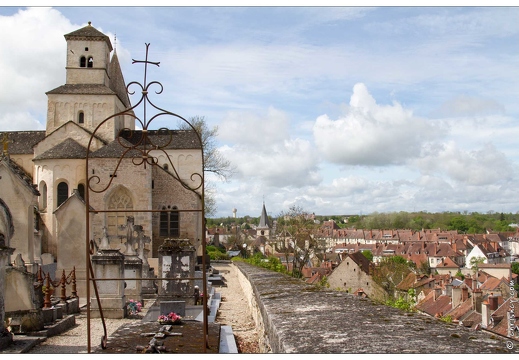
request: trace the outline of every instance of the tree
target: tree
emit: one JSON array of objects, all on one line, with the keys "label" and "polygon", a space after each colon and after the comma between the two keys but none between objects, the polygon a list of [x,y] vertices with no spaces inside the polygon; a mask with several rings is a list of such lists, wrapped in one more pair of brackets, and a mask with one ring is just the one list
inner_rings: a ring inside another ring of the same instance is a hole
[{"label": "tree", "polygon": [[421,262],[418,268],[419,273],[429,276],[431,273],[431,268],[428,260],[426,260]]},{"label": "tree", "polygon": [[[179,130],[193,130],[197,131],[201,138],[203,148],[204,164],[204,173],[213,173],[221,179],[227,181],[235,173],[235,169],[228,160],[224,158],[217,147],[216,140],[218,133],[218,127],[209,128],[203,116],[196,116],[189,118],[190,125],[183,121],[179,121]],[[214,215],[217,209],[216,202],[214,197],[215,189],[213,185],[206,180],[204,185],[205,189],[205,210],[206,216]]]},{"label": "tree", "polygon": [[512,273],[517,274],[519,274],[519,262],[513,262],[511,265],[511,269]]},{"label": "tree", "polygon": [[396,256],[386,257],[382,258],[381,262],[376,269],[373,277],[374,281],[383,287],[392,299],[394,297],[395,289],[398,284],[411,272],[408,262],[401,256]]},{"label": "tree", "polygon": [[470,264],[471,268],[474,272],[474,273],[477,277],[477,275],[479,268],[479,264],[484,263],[485,259],[484,257],[472,257],[470,260],[469,264]]},{"label": "tree", "polygon": [[372,250],[366,250],[362,251],[362,253],[371,263],[373,260],[373,255],[371,251]]},{"label": "tree", "polygon": [[281,245],[286,251],[286,255],[288,259],[288,251],[293,251],[292,268],[292,276],[301,278],[303,266],[309,261],[311,255],[317,251],[319,247],[317,241],[313,236],[317,226],[312,219],[309,212],[304,211],[301,207],[293,205],[287,212],[283,212],[278,216],[277,227],[278,234],[286,241]]}]

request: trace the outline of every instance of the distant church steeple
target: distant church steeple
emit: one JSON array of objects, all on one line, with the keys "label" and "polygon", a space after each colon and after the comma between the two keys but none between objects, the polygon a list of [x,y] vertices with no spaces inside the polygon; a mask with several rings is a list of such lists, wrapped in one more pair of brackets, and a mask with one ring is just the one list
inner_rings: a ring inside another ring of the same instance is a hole
[{"label": "distant church steeple", "polygon": [[271,228],[270,224],[265,205],[264,201],[261,214],[259,224],[257,228],[257,235],[260,236],[264,236],[268,238],[270,237],[270,232]]}]

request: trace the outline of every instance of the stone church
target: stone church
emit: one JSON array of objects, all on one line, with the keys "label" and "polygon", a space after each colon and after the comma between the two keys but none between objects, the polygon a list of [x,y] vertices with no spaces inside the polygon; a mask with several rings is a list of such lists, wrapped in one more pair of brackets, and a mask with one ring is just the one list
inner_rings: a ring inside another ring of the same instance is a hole
[{"label": "stone church", "polygon": [[[166,133],[148,128],[146,122],[135,117],[117,55],[108,37],[89,24],[64,36],[67,43],[66,58],[66,83],[47,92],[48,105],[45,131],[24,131],[2,132],[3,148],[0,164],[0,243],[15,249],[14,256],[20,253],[29,271],[35,272],[43,256],[54,258],[59,272],[65,269],[68,273],[75,265],[79,278],[85,271],[87,226],[90,239],[99,244],[106,228],[111,247],[125,249],[126,224],[129,216],[133,217],[134,224],[141,226],[148,240],[145,246],[150,260],[157,257],[158,248],[167,237],[189,239],[198,250],[203,236],[202,188],[195,183],[203,181],[203,158],[199,139],[195,131],[173,130]],[[170,129],[178,127],[179,119],[172,116]],[[86,225],[86,211],[91,214]],[[192,174],[202,174],[198,178]]]}]

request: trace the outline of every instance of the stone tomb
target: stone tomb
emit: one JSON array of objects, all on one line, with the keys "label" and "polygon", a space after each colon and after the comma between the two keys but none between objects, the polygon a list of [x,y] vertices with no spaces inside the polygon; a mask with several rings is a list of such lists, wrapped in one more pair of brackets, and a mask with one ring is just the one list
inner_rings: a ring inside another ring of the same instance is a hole
[{"label": "stone tomb", "polygon": [[127,299],[137,301],[143,303],[142,290],[142,280],[134,280],[142,278],[143,262],[138,256],[134,255],[132,256],[124,256],[124,266],[125,288],[124,293]]},{"label": "stone tomb", "polygon": [[6,246],[5,242],[0,239],[0,350],[7,347],[12,343],[13,339],[13,334],[5,331],[5,311],[4,306],[5,284],[5,279],[6,275],[5,271],[6,267],[9,262],[10,255],[14,252],[14,249]]},{"label": "stone tomb", "polygon": [[[103,314],[104,318],[125,318],[127,314],[124,280],[101,280],[96,282]],[[92,256],[92,262],[95,279],[124,279],[124,256],[118,249],[99,249],[97,253]],[[95,318],[101,317],[98,303],[92,286],[91,294],[91,316]]]},{"label": "stone tomb", "polygon": [[159,271],[160,277],[164,279],[159,281],[160,285],[158,291],[158,299],[161,303],[163,301],[184,300],[187,305],[194,305],[194,280],[196,260],[196,250],[189,240],[185,239],[166,239],[163,244],[159,247],[158,253],[159,257]]}]

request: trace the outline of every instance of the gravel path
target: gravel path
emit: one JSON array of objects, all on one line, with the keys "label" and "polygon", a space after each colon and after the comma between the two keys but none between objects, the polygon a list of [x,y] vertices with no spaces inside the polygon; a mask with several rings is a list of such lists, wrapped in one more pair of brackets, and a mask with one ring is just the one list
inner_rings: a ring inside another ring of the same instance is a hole
[{"label": "gravel path", "polygon": [[220,272],[226,281],[227,287],[219,287],[215,290],[220,293],[222,298],[216,320],[219,324],[232,326],[239,353],[259,353],[259,334],[256,328],[242,288],[238,281],[237,272],[238,270],[235,265],[228,263],[212,263],[212,267]]},{"label": "gravel path", "polygon": [[[236,267],[229,263],[216,263],[212,266],[222,274],[226,282],[227,287],[215,287],[215,291],[220,293],[222,298],[216,320],[219,324],[232,326],[239,353],[259,353],[258,340],[258,334],[242,289],[238,281]],[[87,319],[86,314],[83,310],[75,319],[76,326],[57,336],[50,337],[30,350],[30,354],[87,353]],[[91,349],[97,347],[103,334],[103,327],[100,319],[91,319],[90,323],[91,335]],[[108,337],[115,332],[121,325],[140,320],[125,318],[127,319],[105,319]],[[140,314],[145,314],[154,301],[148,301]]]}]

